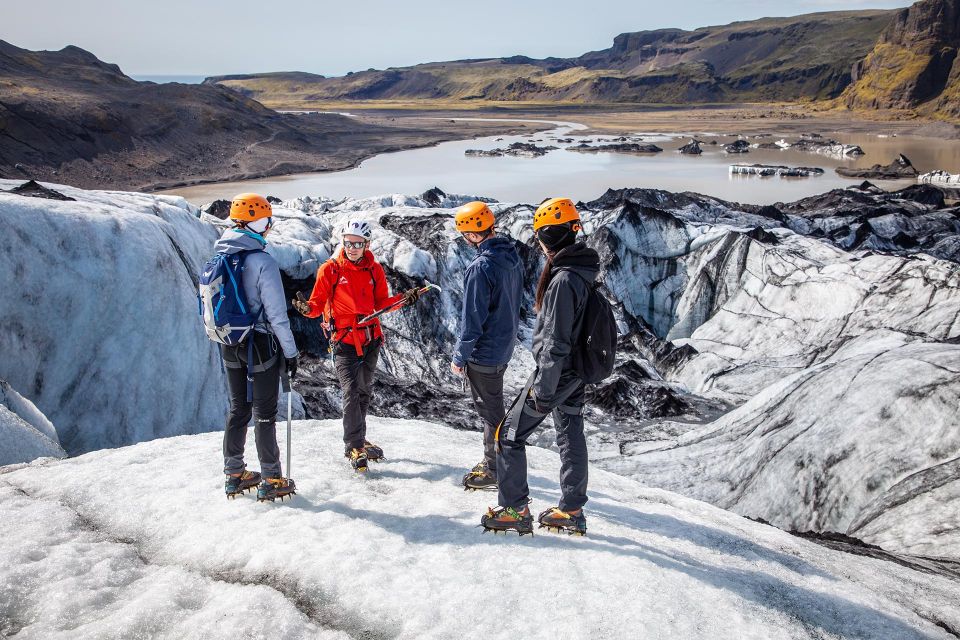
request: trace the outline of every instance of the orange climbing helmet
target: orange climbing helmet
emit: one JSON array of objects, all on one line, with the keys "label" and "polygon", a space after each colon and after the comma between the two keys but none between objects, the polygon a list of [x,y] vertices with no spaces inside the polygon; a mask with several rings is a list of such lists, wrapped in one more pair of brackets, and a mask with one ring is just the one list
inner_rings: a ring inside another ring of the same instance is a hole
[{"label": "orange climbing helmet", "polygon": [[545,226],[573,223],[571,226],[575,232],[580,230],[580,217],[573,202],[568,198],[552,198],[541,203],[534,214],[533,221],[534,232]]},{"label": "orange climbing helmet", "polygon": [[471,232],[476,233],[482,233],[492,228],[495,221],[494,215],[486,203],[479,201],[473,201],[462,206],[455,212],[455,222],[456,230],[461,233]]},{"label": "orange climbing helmet", "polygon": [[230,211],[230,219],[241,222],[247,223],[272,216],[272,206],[263,196],[253,193],[245,193],[236,196],[232,201]]}]

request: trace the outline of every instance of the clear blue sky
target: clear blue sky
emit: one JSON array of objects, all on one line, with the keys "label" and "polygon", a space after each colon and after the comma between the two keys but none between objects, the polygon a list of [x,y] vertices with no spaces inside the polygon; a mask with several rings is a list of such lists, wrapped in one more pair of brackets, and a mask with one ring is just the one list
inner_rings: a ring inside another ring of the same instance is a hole
[{"label": "clear blue sky", "polygon": [[215,74],[298,70],[333,75],[374,67],[404,66],[423,62],[520,54],[538,58],[550,56],[567,57],[609,47],[614,36],[623,32],[672,27],[689,29],[763,17],[837,10],[905,7],[910,0],[672,0],[485,0],[473,2],[450,0],[357,0],[335,3],[324,0],[36,0],[6,1],[0,7],[3,22],[0,38],[27,49],[58,49],[72,43],[109,62],[118,63],[127,74]]}]

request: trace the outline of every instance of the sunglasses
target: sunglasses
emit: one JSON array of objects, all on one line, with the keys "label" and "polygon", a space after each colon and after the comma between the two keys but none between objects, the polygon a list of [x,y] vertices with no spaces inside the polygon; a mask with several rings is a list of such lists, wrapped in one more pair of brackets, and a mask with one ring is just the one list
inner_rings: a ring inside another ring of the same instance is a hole
[{"label": "sunglasses", "polygon": [[343,244],[345,248],[360,249],[365,248],[368,243],[367,241],[348,241],[344,240]]}]

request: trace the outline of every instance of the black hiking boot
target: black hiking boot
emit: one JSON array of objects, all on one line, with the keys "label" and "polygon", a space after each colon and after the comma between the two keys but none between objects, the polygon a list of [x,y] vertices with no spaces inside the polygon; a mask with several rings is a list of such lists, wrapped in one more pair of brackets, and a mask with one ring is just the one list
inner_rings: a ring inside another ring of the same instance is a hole
[{"label": "black hiking boot", "polygon": [[227,499],[233,499],[238,495],[240,495],[256,487],[260,483],[261,477],[259,473],[245,470],[240,475],[227,475],[225,483],[225,491]]},{"label": "black hiking boot", "polygon": [[527,506],[519,511],[511,507],[488,508],[487,513],[481,517],[481,525],[485,531],[490,531],[496,532],[501,531],[505,533],[511,530],[515,531],[521,536],[533,533],[532,517]]},{"label": "black hiking boot", "polygon": [[490,473],[486,460],[474,466],[472,470],[463,476],[462,483],[466,490],[491,490],[497,488],[497,480],[495,476]]},{"label": "black hiking boot", "polygon": [[365,473],[368,469],[368,459],[365,450],[361,448],[353,448],[346,453],[346,457],[349,459],[354,470],[359,473]]},{"label": "black hiking boot", "polygon": [[283,501],[288,496],[294,496],[296,487],[293,479],[283,478],[265,478],[259,487],[257,496],[258,502],[270,501],[272,502],[279,498]]},{"label": "black hiking boot", "polygon": [[582,509],[575,512],[565,512],[556,506],[541,513],[538,517],[540,528],[546,528],[551,531],[561,532],[565,532],[571,535],[585,535],[587,530],[586,519]]}]

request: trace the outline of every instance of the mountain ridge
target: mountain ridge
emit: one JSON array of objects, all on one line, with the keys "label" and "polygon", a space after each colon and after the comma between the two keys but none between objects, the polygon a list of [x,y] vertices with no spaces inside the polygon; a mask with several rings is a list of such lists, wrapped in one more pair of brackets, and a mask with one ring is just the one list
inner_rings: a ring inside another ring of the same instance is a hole
[{"label": "mountain ridge", "polygon": [[838,97],[850,82],[852,65],[867,54],[896,12],[880,10],[823,12],[785,18],[766,18],[692,30],[664,29],[617,34],[609,48],[572,57],[535,59],[522,55],[420,64],[415,66],[362,71],[335,78],[288,77],[284,74],[249,74],[243,79],[218,75],[204,80],[208,84],[221,84],[271,104],[296,100],[430,99],[592,102],[711,102],[821,99]]},{"label": "mountain ridge", "polygon": [[[30,51],[0,40],[0,177],[44,180],[86,187],[152,190],[211,181],[237,180],[301,172],[350,168],[368,156],[470,136],[462,124],[420,122],[413,126],[395,125],[381,119],[373,123],[332,113],[280,114],[256,101],[221,86],[168,83],[139,82],[125,75],[118,65],[102,61],[93,54],[71,44],[58,51]],[[501,126],[498,132],[515,125]]]}]

